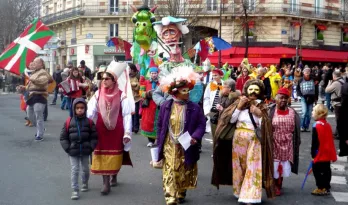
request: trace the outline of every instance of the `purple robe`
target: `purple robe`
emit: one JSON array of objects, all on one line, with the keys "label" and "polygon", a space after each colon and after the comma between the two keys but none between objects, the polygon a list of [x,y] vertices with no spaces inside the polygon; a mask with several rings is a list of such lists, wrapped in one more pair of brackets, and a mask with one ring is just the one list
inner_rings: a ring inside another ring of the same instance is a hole
[{"label": "purple robe", "polygon": [[[185,152],[185,165],[192,165],[196,163],[199,159],[199,145],[205,133],[206,121],[202,108],[198,104],[188,101],[185,116],[184,134],[187,130],[193,139],[197,139],[198,143],[189,147]],[[159,150],[159,157],[158,161],[163,160],[163,150],[165,139],[167,135],[173,100],[168,100],[161,105],[160,112],[158,117],[157,126],[157,142]]]}]

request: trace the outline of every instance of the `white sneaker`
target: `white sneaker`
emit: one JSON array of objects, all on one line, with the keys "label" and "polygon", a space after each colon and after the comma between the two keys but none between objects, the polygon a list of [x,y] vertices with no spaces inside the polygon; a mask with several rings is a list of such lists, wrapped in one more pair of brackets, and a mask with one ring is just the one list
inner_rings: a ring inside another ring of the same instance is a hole
[{"label": "white sneaker", "polygon": [[151,142],[150,141],[147,145],[147,147],[152,147],[154,144]]},{"label": "white sneaker", "polygon": [[75,191],[73,191],[71,197],[72,200],[78,200],[79,198],[79,192]]}]

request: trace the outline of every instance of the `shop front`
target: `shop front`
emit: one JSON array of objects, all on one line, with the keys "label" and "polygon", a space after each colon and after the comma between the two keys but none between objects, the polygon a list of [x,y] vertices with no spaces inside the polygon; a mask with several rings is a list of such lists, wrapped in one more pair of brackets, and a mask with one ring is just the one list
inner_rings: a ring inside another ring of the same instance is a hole
[{"label": "shop front", "polygon": [[94,45],[93,47],[94,63],[94,67],[98,67],[99,65],[106,64],[106,65],[110,63],[114,58],[117,58],[118,61],[125,61],[125,51],[120,49],[116,50],[116,47],[109,47],[101,45]]}]

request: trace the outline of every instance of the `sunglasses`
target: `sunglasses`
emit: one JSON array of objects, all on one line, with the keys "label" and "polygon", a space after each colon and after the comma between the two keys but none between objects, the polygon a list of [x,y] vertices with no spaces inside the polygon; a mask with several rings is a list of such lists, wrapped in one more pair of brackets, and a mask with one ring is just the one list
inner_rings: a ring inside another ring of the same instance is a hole
[{"label": "sunglasses", "polygon": [[105,81],[112,79],[108,77],[100,79],[103,80],[107,80]]}]

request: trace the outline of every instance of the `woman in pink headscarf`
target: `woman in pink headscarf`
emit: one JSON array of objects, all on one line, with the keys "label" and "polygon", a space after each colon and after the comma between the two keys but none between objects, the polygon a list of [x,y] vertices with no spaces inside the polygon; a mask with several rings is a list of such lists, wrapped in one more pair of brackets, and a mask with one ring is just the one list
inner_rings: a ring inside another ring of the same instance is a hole
[{"label": "woman in pink headscarf", "polygon": [[129,155],[131,137],[132,121],[131,112],[132,112],[130,99],[127,97],[126,93],[120,90],[118,80],[127,67],[127,64],[123,62],[112,62],[106,70],[101,70],[98,72],[98,76],[101,81],[100,88],[90,100],[88,104],[87,117],[91,119],[95,122],[98,135],[98,143],[93,155],[92,161],[91,172],[93,174],[103,176],[103,187],[101,191],[102,195],[107,195],[110,191],[110,186],[116,186],[117,180],[117,175],[120,170],[122,165],[132,165]]}]

